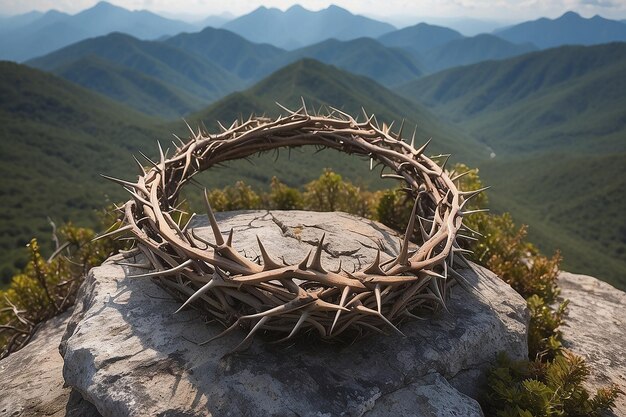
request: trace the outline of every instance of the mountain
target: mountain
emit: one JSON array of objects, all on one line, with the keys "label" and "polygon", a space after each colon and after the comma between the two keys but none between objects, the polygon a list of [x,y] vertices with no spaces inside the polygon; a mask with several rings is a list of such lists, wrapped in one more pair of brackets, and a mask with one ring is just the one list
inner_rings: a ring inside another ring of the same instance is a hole
[{"label": "mountain", "polygon": [[420,56],[435,48],[454,40],[462,39],[463,35],[456,31],[445,27],[437,26],[424,23],[419,24],[390,32],[379,37],[378,41],[387,46],[400,47],[411,51]]},{"label": "mountain", "polygon": [[195,27],[204,28],[209,27],[218,28],[230,21],[235,17],[227,13],[224,14],[208,16],[200,21],[195,23]]},{"label": "mountain", "polygon": [[430,25],[425,23],[422,23],[385,34],[377,39],[384,45],[400,48],[413,54],[420,61],[422,70],[429,72],[436,72],[445,69],[492,59],[502,59],[526,53],[537,49],[531,44],[516,44],[502,39],[493,35],[483,34],[472,37],[465,37],[458,32],[445,27]]},{"label": "mountain", "polygon": [[423,74],[422,66],[412,54],[397,48],[389,48],[370,38],[361,38],[347,41],[340,41],[336,39],[331,39],[292,51],[267,63],[265,70],[266,74],[298,60],[305,58],[311,58],[324,63],[336,66],[352,73],[369,77],[384,85],[393,86],[415,79]]},{"label": "mountain", "polygon": [[[217,120],[228,126],[238,117],[246,118],[251,114],[264,114],[274,117],[283,112],[276,102],[297,110],[302,104],[302,98],[311,112],[325,105],[335,106],[363,119],[361,107],[369,113],[375,113],[380,123],[396,121],[395,127],[405,119],[404,136],[410,137],[417,123],[416,145],[433,137],[430,153],[453,152],[455,160],[476,161],[487,154],[485,148],[456,129],[443,124],[425,108],[395,94],[370,79],[352,74],[310,59],[303,59],[277,71],[247,90],[231,94],[199,112],[186,118],[192,126],[202,123],[212,131],[218,131]],[[324,167],[329,167],[361,184],[368,184],[377,188],[393,186],[392,182],[379,180],[377,174],[369,172],[369,161],[329,151],[316,153],[314,149],[292,150],[288,159],[285,152],[278,165],[274,160],[275,154],[252,159],[253,165],[246,161],[238,161],[221,170],[220,174],[206,177],[204,181],[210,186],[221,186],[234,183],[238,179],[245,178],[247,183],[265,187],[274,174],[292,186],[299,186],[317,177]],[[170,127],[184,135],[184,126],[177,122]]]},{"label": "mountain", "polygon": [[429,51],[424,55],[423,60],[430,72],[436,72],[445,69],[463,65],[467,65],[483,61],[492,60],[498,60],[520,55],[536,50],[535,46],[529,43],[523,44],[515,44],[502,39],[496,36],[488,34],[482,34],[473,37],[456,39],[434,48]]},{"label": "mountain", "polygon": [[185,31],[193,30],[193,26],[183,22],[167,19],[147,11],[130,11],[101,1],[93,7],[74,15],[68,15],[54,11],[49,12],[27,24],[5,32],[0,40],[0,59],[12,60],[22,62],[34,57],[40,56],[81,40],[114,32],[121,32],[143,39],[155,39],[165,35],[171,35]]},{"label": "mountain", "polygon": [[44,247],[50,247],[50,229],[47,217],[60,224],[70,219],[79,225],[94,224],[95,210],[125,197],[120,187],[99,178],[99,172],[129,177],[133,172],[131,154],[139,149],[153,151],[155,138],[166,135],[154,128],[157,121],[55,76],[16,63],[0,62],[0,159],[0,175],[9,180],[0,182],[0,194],[3,200],[0,228],[0,269],[3,279],[10,275],[13,268],[24,266],[26,253],[23,248],[32,236],[37,236]]},{"label": "mountain", "polygon": [[589,47],[567,46],[533,53],[501,61],[492,61],[449,70],[420,79],[397,89],[406,96],[426,105],[443,118],[461,125],[469,133],[492,149],[495,157],[479,166],[485,181],[494,186],[493,202],[495,209],[511,211],[516,219],[531,225],[531,234],[544,250],[561,249],[565,257],[564,267],[587,273],[593,272],[621,287],[626,287],[626,246],[623,216],[619,210],[626,205],[624,168],[626,164],[626,80],[626,43],[613,43]]},{"label": "mountain", "polygon": [[53,73],[65,79],[108,97],[116,101],[127,105],[147,114],[172,118],[180,117],[204,106],[207,102],[171,85],[137,71],[121,66],[117,66],[106,60],[90,55],[54,69]]},{"label": "mountain", "polygon": [[268,44],[255,44],[232,32],[208,27],[198,33],[182,33],[166,40],[165,43],[204,58],[220,66],[244,80],[258,80],[261,76],[266,74],[261,73],[263,66],[285,54],[285,51]]},{"label": "mountain", "polygon": [[[152,96],[154,100],[161,100],[160,92],[153,89],[155,84],[147,84],[142,87],[136,80],[141,76],[150,77],[178,90],[181,97],[186,96],[207,104],[241,87],[241,80],[227,71],[210,61],[161,42],[139,40],[124,34],[114,33],[109,35],[85,40],[61,49],[45,56],[28,61],[28,65],[48,71],[63,73],[69,65],[88,57],[97,57],[101,61],[107,61],[111,66],[135,71],[135,86],[144,89],[144,93]],[[76,81],[88,87],[115,97],[107,92],[112,89],[97,85],[101,82],[98,78],[88,78],[86,74],[80,74],[80,71],[64,72],[72,81]],[[114,88],[120,90],[120,85]]]},{"label": "mountain", "polygon": [[590,45],[606,43],[616,41],[626,41],[626,25],[616,21],[603,18],[597,15],[591,18],[586,19],[574,12],[568,12],[555,20],[544,18],[519,24],[496,32],[496,35],[511,42],[518,43],[524,43],[529,42],[541,48],[549,48],[562,45]]},{"label": "mountain", "polygon": [[301,6],[295,4],[284,12],[275,8],[266,8],[262,6],[248,14],[237,18],[225,24],[222,28],[236,33],[251,41],[258,43],[268,43],[286,49],[293,49],[333,38],[340,40],[348,40],[363,37],[376,37],[396,29],[392,25],[354,14],[342,8],[332,5],[325,9],[316,12],[305,9]]},{"label": "mountain", "polygon": [[38,11],[33,11],[23,14],[11,16],[4,16],[0,17],[0,33],[18,28],[29,24],[43,16],[43,13]]}]

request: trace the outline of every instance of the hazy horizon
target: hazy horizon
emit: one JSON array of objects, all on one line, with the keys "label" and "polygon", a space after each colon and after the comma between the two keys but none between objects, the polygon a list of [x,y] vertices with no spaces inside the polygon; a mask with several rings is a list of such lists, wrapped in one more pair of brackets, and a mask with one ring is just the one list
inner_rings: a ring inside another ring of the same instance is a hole
[{"label": "hazy horizon", "polygon": [[[478,20],[488,23],[504,25],[543,17],[556,18],[568,11],[573,11],[587,18],[598,15],[608,19],[626,19],[626,0],[560,0],[552,2],[543,2],[536,0],[498,0],[495,7],[493,1],[483,0],[429,0],[417,3],[405,0],[374,1],[342,0],[331,1],[321,0],[305,0],[301,1],[283,0],[273,0],[260,2],[245,0],[235,0],[227,3],[214,1],[190,0],[182,0],[175,2],[164,0],[106,0],[110,3],[131,10],[146,10],[168,17],[191,22],[201,20],[206,17],[226,14],[235,17],[246,14],[261,6],[283,10],[297,4],[309,10],[320,10],[334,4],[351,12],[386,21],[400,27],[423,21],[429,21],[442,24],[463,20]],[[10,16],[35,11],[57,10],[65,13],[74,14],[94,6],[100,0],[56,0],[5,0],[0,3],[0,15]]]}]

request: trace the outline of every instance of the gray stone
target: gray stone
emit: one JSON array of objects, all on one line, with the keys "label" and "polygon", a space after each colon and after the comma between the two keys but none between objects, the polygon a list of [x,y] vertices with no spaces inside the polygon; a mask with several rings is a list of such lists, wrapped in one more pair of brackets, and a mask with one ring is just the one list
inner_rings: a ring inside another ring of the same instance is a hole
[{"label": "gray stone", "polygon": [[364,417],[383,417],[392,416],[415,417],[430,416],[455,417],[483,416],[482,411],[477,403],[453,388],[449,384],[440,374],[432,373],[404,387],[380,397],[376,402],[372,410],[365,413]]},{"label": "gray stone", "polygon": [[69,320],[71,313],[67,312],[41,324],[29,344],[21,350],[10,355],[0,362],[0,380],[2,384],[0,399],[0,416],[12,416],[95,417],[99,415],[93,405],[83,400],[80,394],[65,386],[62,373],[63,361],[58,350],[59,343]]},{"label": "gray stone", "polygon": [[[567,316],[562,330],[564,337],[564,346],[585,358],[591,370],[591,374],[587,386],[594,393],[596,389],[614,383],[626,393],[626,294],[608,284],[590,276],[578,275],[566,272],[562,272],[559,276],[559,285],[561,289],[561,297],[570,300]],[[613,416],[626,417],[626,395],[621,395],[617,400]]]},{"label": "gray stone", "polygon": [[[526,333],[528,318],[525,301],[495,275],[476,266],[462,272],[474,288],[470,294],[459,287],[452,288],[448,313],[442,312],[423,321],[408,322],[400,326],[407,338],[394,335],[368,335],[348,344],[332,344],[305,337],[289,344],[275,345],[259,336],[246,352],[230,353],[244,336],[244,332],[234,333],[202,346],[197,345],[222,331],[221,325],[205,322],[201,313],[191,310],[172,315],[180,304],[150,280],[129,278],[140,271],[126,271],[111,260],[91,271],[83,287],[61,348],[65,360],[64,375],[67,382],[95,405],[103,416],[188,415],[238,416],[242,415],[311,416],[342,415],[359,416],[369,411],[377,415],[395,415],[411,392],[426,398],[422,403],[424,416],[448,416],[447,409],[476,410],[473,415],[481,415],[477,403],[462,394],[448,395],[452,390],[438,375],[465,394],[475,394],[485,370],[495,359],[497,352],[506,350],[515,360],[527,357]],[[301,260],[325,231],[327,243],[324,265],[329,267],[343,258],[344,267],[369,263],[380,246],[389,256],[398,248],[398,235],[380,224],[341,213],[279,212],[281,211],[219,213],[218,219],[224,235],[234,227],[234,247],[253,259],[258,253],[255,235],[259,235],[274,256],[283,255],[288,263]],[[198,218],[195,224],[200,234],[209,235],[205,221]],[[422,400],[412,400],[417,408]]]}]

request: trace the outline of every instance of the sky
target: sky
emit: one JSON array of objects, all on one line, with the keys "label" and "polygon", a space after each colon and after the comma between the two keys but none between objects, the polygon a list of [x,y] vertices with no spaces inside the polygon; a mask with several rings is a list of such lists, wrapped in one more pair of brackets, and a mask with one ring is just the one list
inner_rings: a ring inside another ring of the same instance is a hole
[{"label": "sky", "polygon": [[[588,18],[596,14],[613,19],[626,19],[626,0],[412,0],[299,0],[269,0],[265,1],[237,0],[109,0],[110,3],[132,10],[146,9],[154,12],[191,20],[199,20],[207,16],[228,13],[236,16],[247,13],[260,6],[275,7],[284,10],[296,3],[310,10],[319,10],[334,4],[347,9],[354,13],[375,17],[400,25],[406,22],[419,20],[427,17],[441,19],[477,19],[504,22],[512,22],[545,17],[555,18],[570,10],[575,11]],[[52,9],[73,13],[93,6],[98,0],[0,0],[0,14],[12,15],[35,10],[46,11]]]}]

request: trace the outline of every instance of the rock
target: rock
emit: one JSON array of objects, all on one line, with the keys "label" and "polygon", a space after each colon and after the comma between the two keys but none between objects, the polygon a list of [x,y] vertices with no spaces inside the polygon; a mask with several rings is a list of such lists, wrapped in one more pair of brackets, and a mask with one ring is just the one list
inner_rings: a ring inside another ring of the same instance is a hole
[{"label": "rock", "polygon": [[[598,388],[615,383],[626,393],[626,322],[626,294],[608,284],[590,276],[578,275],[566,272],[562,272],[559,276],[558,284],[561,288],[561,297],[570,300],[567,316],[562,330],[564,338],[564,346],[585,358],[591,370],[591,375],[587,384],[592,393]],[[617,400],[613,415],[622,417],[626,417],[626,395],[620,395]]]},{"label": "rock", "polygon": [[482,411],[477,403],[450,386],[446,380],[438,373],[432,373],[404,387],[380,397],[376,402],[372,410],[365,413],[364,417],[376,417],[399,416],[411,417],[432,416],[450,417],[473,416],[482,416]]},{"label": "rock", "polygon": [[65,387],[62,373],[63,361],[58,350],[59,343],[69,320],[71,312],[67,312],[42,324],[26,347],[0,361],[0,381],[2,381],[2,395],[0,395],[0,416],[42,416],[95,417],[99,416],[97,410],[69,387]]},{"label": "rock", "polygon": [[[408,415],[449,416],[451,403],[466,416],[482,416],[478,403],[458,392],[475,395],[485,371],[494,361],[497,353],[504,350],[515,359],[526,358],[528,317],[525,301],[506,284],[490,272],[476,266],[462,272],[474,288],[470,294],[459,287],[452,288],[449,304],[450,313],[443,312],[425,320],[405,323],[400,328],[408,337],[375,334],[363,337],[348,345],[332,344],[305,337],[291,344],[273,345],[259,336],[246,352],[230,353],[246,333],[234,333],[200,347],[196,342],[205,341],[222,331],[221,325],[204,322],[201,314],[193,310],[172,314],[181,304],[150,280],[128,277],[141,271],[128,271],[114,264],[115,258],[91,271],[78,297],[78,302],[62,343],[65,380],[96,406],[103,416],[172,415],[238,416],[242,415],[311,416],[342,415],[395,415],[406,408]],[[284,256],[287,262],[300,261],[325,231],[327,244],[323,264],[331,268],[342,258],[344,267],[371,262],[379,247],[390,256],[398,247],[398,236],[383,225],[341,213],[253,211],[217,214],[221,229],[224,234],[234,227],[234,247],[251,259],[257,256],[256,234],[260,236],[271,254]],[[205,219],[196,219],[194,226],[199,235],[210,236]]]}]

